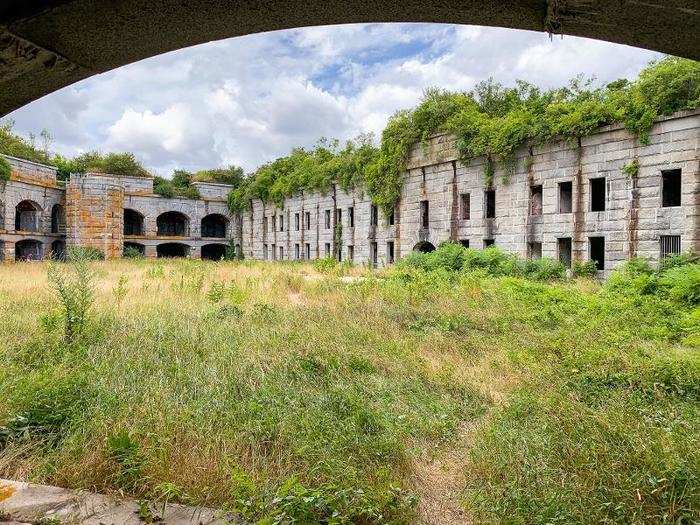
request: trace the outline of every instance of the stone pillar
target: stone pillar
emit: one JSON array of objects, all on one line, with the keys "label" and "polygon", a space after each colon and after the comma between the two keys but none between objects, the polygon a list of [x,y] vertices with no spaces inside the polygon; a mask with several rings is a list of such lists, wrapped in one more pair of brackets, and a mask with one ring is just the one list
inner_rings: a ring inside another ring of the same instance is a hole
[{"label": "stone pillar", "polygon": [[146,245],[144,248],[144,254],[146,258],[157,258],[157,247],[154,245]]},{"label": "stone pillar", "polygon": [[188,258],[193,259],[201,259],[201,247],[199,246],[191,246],[190,245],[189,250]]},{"label": "stone pillar", "polygon": [[112,179],[93,174],[72,175],[66,189],[66,227],[67,247],[78,246],[91,247],[100,250],[108,259],[121,257],[123,248],[123,226],[124,186]]},{"label": "stone pillar", "polygon": [[3,241],[1,246],[2,250],[2,258],[3,262],[13,262],[15,259],[15,243],[11,241]]}]

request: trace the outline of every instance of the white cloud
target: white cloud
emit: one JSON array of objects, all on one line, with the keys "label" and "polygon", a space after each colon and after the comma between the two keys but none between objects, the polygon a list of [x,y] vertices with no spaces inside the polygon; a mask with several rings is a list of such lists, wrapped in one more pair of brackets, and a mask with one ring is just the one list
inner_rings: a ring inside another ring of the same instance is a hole
[{"label": "white cloud", "polygon": [[424,24],[373,24],[307,28],[260,34],[201,45],[145,60],[89,79],[48,96],[13,113],[19,131],[27,133],[49,128],[56,138],[54,148],[68,155],[91,149],[133,151],[148,167],[165,176],[174,168],[197,169],[235,162],[248,170],[285,153],[295,146],[310,146],[321,136],[345,139],[367,130],[378,135],[393,112],[415,105],[426,87],[434,86],[465,91],[489,76],[510,85],[518,77],[545,87],[560,85],[580,72],[604,81],[634,74],[659,54],[617,45],[571,37],[550,40],[545,34],[483,27]]}]

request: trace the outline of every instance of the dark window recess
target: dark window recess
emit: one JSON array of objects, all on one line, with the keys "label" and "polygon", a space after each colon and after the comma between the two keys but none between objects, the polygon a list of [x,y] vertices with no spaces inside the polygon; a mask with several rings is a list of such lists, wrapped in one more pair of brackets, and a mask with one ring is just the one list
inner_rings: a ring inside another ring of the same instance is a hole
[{"label": "dark window recess", "polygon": [[394,243],[393,241],[389,241],[388,243],[387,241],[387,262],[390,264],[394,263]]},{"label": "dark window recess", "polygon": [[530,191],[530,216],[541,216],[542,212],[543,190],[542,185],[537,185],[535,186],[531,186]]},{"label": "dark window recess", "polygon": [[559,183],[559,199],[558,204],[560,213],[572,213],[572,182],[568,181]]},{"label": "dark window recess", "polygon": [[493,239],[484,239],[483,242],[483,247],[486,248],[490,247],[495,245],[495,240]]},{"label": "dark window recess", "polygon": [[371,242],[370,245],[370,259],[372,266],[376,267],[378,262],[378,247],[377,242]]},{"label": "dark window recess", "polygon": [[305,212],[305,229],[309,230],[311,227],[311,213],[309,212]]},{"label": "dark window recess", "polygon": [[354,247],[353,245],[349,245],[347,248],[347,252],[348,260],[352,261],[353,259],[354,261]]},{"label": "dark window recess", "polygon": [[284,230],[284,216],[282,215],[280,215],[279,218],[280,232],[283,232]]},{"label": "dark window recess", "polygon": [[605,241],[604,237],[589,237],[589,250],[590,260],[594,262],[596,265],[597,270],[605,270]]},{"label": "dark window recess", "polygon": [[470,220],[470,193],[465,193],[460,195],[460,199],[461,219],[464,220]]},{"label": "dark window recess", "polygon": [[324,247],[325,249],[325,257],[330,257],[331,251],[331,244],[326,242]]},{"label": "dark window recess", "polygon": [[188,223],[186,216],[178,212],[166,212],[157,217],[157,235],[162,236],[186,236]]},{"label": "dark window recess", "polygon": [[572,259],[572,242],[571,238],[557,238],[557,245],[558,259],[565,267],[570,268]]},{"label": "dark window recess", "polygon": [[373,226],[377,226],[378,222],[378,210],[377,205],[372,204],[370,210],[370,225]]},{"label": "dark window recess", "polygon": [[430,220],[429,215],[429,201],[420,201],[420,224],[422,229],[428,229]]},{"label": "dark window recess", "polygon": [[263,258],[265,261],[268,257],[268,246],[269,245],[265,244],[263,246]]},{"label": "dark window recess", "polygon": [[300,248],[299,244],[295,244],[295,258],[297,261],[300,257]]},{"label": "dark window recess", "polygon": [[129,209],[124,209],[124,235],[143,235],[143,216],[139,213],[133,210]]},{"label": "dark window recess", "polygon": [[354,227],[354,207],[349,207],[348,210],[348,223],[349,227]]},{"label": "dark window recess", "polygon": [[681,169],[674,169],[672,170],[666,170],[662,171],[662,207],[670,207],[681,206]]},{"label": "dark window recess", "polygon": [[325,210],[325,227],[326,229],[330,229],[331,227],[331,210]]},{"label": "dark window recess", "polygon": [[424,183],[425,185],[426,179],[426,171],[424,167],[422,167],[421,170],[422,179],[422,183]]},{"label": "dark window recess", "polygon": [[469,240],[467,239],[462,239],[459,241],[461,245],[465,248],[469,248]]},{"label": "dark window recess", "polygon": [[271,218],[271,226],[272,232],[276,231],[276,215],[272,215]]},{"label": "dark window recess", "polygon": [[300,230],[300,215],[299,213],[295,213],[295,230],[298,231]]},{"label": "dark window recess", "polygon": [[267,233],[267,223],[268,225],[267,217],[263,217],[263,233]]},{"label": "dark window recess", "polygon": [[342,223],[342,210],[340,209],[336,209],[336,222],[338,223]]},{"label": "dark window recess", "polygon": [[606,178],[596,178],[594,179],[590,179],[590,211],[594,212],[605,211],[606,207]]},{"label": "dark window recess", "polygon": [[660,258],[662,259],[667,256],[673,254],[681,254],[681,235],[661,235],[660,238]]},{"label": "dark window recess", "polygon": [[306,260],[310,260],[311,258],[311,247],[309,243],[306,243],[305,246],[305,256]]},{"label": "dark window recess", "polygon": [[388,225],[394,225],[395,223],[395,213],[393,209],[392,210],[387,218],[388,222]]},{"label": "dark window recess", "polygon": [[284,259],[284,248],[285,247],[281,246],[279,248],[279,259],[282,260]]},{"label": "dark window recess", "polygon": [[485,193],[485,218],[495,218],[496,214],[495,190],[486,190]]},{"label": "dark window recess", "polygon": [[226,236],[227,224],[227,220],[223,215],[217,214],[210,214],[203,218],[201,222],[201,236],[209,238],[223,238]]},{"label": "dark window recess", "polygon": [[336,255],[337,261],[342,262],[342,244],[339,244],[336,248]]},{"label": "dark window recess", "polygon": [[272,244],[271,247],[270,252],[271,250],[271,258],[272,260],[276,260],[276,244]]},{"label": "dark window recess", "polygon": [[537,260],[542,258],[542,242],[529,242],[528,245],[528,258],[531,260]]}]

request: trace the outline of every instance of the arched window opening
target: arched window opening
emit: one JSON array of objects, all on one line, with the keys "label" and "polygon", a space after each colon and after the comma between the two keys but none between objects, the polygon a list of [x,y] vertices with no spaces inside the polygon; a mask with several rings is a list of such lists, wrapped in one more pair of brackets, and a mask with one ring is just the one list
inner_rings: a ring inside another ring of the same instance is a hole
[{"label": "arched window opening", "polygon": [[39,232],[39,220],[41,211],[41,207],[35,202],[29,200],[25,200],[17,204],[15,216],[15,230],[20,231],[24,231]]},{"label": "arched window opening", "polygon": [[208,244],[201,247],[201,258],[205,260],[219,260],[223,259],[226,253],[226,244]]},{"label": "arched window opening", "polygon": [[15,247],[15,259],[18,261],[35,261],[43,259],[43,245],[40,241],[27,239],[16,242]]},{"label": "arched window opening", "polygon": [[165,243],[157,245],[157,258],[170,258],[187,257],[190,249],[189,246],[181,243]]},{"label": "arched window opening", "polygon": [[157,219],[157,234],[160,236],[172,236],[183,237],[188,235],[189,229],[189,221],[186,215],[182,213],[173,211],[161,214]]},{"label": "arched window opening", "polygon": [[427,253],[431,252],[435,250],[435,246],[431,243],[426,241],[421,241],[414,246],[413,251],[415,251],[423,253]]},{"label": "arched window opening", "polygon": [[57,234],[62,232],[65,228],[65,216],[64,207],[59,204],[55,204],[52,208],[51,215],[51,233]]},{"label": "arched window opening", "polygon": [[124,209],[124,224],[123,233],[127,236],[140,236],[144,235],[144,219],[143,215],[136,211],[131,209]]},{"label": "arched window opening", "polygon": [[204,217],[201,222],[201,236],[205,238],[225,238],[228,223],[228,219],[224,216],[220,214],[211,214]]},{"label": "arched window opening", "polygon": [[56,240],[51,243],[51,252],[50,257],[55,260],[61,260],[59,261],[65,260],[66,256],[66,246],[64,240]]}]

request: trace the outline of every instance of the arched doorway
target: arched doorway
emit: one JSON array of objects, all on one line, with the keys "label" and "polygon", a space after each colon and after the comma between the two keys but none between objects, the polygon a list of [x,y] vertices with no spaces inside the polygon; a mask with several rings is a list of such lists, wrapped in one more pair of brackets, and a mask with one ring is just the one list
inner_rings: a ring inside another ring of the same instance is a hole
[{"label": "arched doorway", "polygon": [[170,258],[187,257],[190,249],[188,245],[181,243],[165,243],[157,245],[157,258]]},{"label": "arched doorway", "polygon": [[56,234],[61,232],[65,227],[65,214],[64,207],[59,204],[54,204],[52,208],[51,215],[51,232]]},{"label": "arched doorway", "polygon": [[140,213],[132,209],[124,209],[124,222],[123,233],[127,236],[140,236],[144,235],[144,216]]},{"label": "arched doorway", "polygon": [[15,231],[23,231],[38,232],[40,228],[40,216],[42,209],[36,202],[29,200],[24,200],[17,204],[15,212]]},{"label": "arched doorway", "polygon": [[431,252],[435,250],[435,246],[431,243],[427,241],[422,241],[418,243],[413,247],[413,251],[415,251],[423,253],[427,253]]},{"label": "arched doorway", "polygon": [[228,219],[224,216],[220,214],[209,214],[202,219],[201,224],[201,236],[205,238],[225,238],[228,223]]},{"label": "arched doorway", "polygon": [[217,243],[215,244],[209,244],[202,246],[201,251],[201,258],[207,260],[219,260],[223,259],[226,253],[226,244]]},{"label": "arched doorway", "polygon": [[157,234],[160,236],[174,236],[181,237],[188,236],[189,232],[189,219],[185,214],[175,211],[170,211],[159,215],[157,219]]},{"label": "arched doorway", "polygon": [[123,249],[123,257],[128,257],[145,256],[145,247],[143,244],[131,242],[124,242]]},{"label": "arched doorway", "polygon": [[57,260],[65,260],[66,256],[66,248],[65,241],[61,240],[56,240],[51,243],[51,258]]},{"label": "arched doorway", "polygon": [[29,239],[25,239],[17,242],[15,245],[15,260],[20,261],[34,261],[43,259],[43,245],[40,241]]}]

